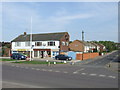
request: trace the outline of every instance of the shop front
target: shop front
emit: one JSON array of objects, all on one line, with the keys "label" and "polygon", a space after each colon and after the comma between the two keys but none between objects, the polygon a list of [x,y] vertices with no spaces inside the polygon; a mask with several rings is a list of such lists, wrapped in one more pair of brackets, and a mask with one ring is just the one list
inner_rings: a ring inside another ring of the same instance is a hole
[{"label": "shop front", "polygon": [[34,53],[33,57],[38,58],[52,57],[51,56],[51,49],[33,49],[33,53]]}]

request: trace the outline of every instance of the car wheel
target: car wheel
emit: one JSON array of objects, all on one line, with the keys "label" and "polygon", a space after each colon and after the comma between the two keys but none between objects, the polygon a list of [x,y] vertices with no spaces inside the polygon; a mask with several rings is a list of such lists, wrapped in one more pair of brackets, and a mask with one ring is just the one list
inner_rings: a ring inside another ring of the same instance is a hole
[{"label": "car wheel", "polygon": [[70,59],[67,58],[66,60],[68,61]]}]

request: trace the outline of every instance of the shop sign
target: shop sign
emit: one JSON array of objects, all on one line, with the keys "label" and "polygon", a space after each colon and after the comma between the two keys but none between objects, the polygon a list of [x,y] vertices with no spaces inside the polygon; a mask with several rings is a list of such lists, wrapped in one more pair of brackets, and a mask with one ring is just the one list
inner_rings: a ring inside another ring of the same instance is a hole
[{"label": "shop sign", "polygon": [[28,51],[30,49],[17,49],[17,51]]}]

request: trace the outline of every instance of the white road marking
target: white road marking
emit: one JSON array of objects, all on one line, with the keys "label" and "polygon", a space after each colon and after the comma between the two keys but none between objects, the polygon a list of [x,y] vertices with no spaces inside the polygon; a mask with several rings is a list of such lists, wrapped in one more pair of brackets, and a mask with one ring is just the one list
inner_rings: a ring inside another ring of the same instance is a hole
[{"label": "white road marking", "polygon": [[32,68],[30,69],[34,69],[36,68]]},{"label": "white road marking", "polygon": [[98,74],[88,74],[91,76],[96,76]]},{"label": "white road marking", "polygon": [[86,75],[86,73],[81,73],[82,75]]},{"label": "white road marking", "polygon": [[63,73],[69,73],[65,71],[64,71]]},{"label": "white road marking", "polygon": [[74,72],[73,73],[73,74],[77,74],[79,71],[83,71],[85,69],[83,68]]},{"label": "white road marking", "polygon": [[25,67],[21,67],[19,68],[23,68]]},{"label": "white road marking", "polygon": [[16,65],[10,65],[14,67]]},{"label": "white road marking", "polygon": [[42,69],[42,71],[48,71],[46,69]]},{"label": "white road marking", "polygon": [[107,76],[110,78],[117,78],[114,76]]},{"label": "white road marking", "polygon": [[59,71],[54,71],[57,72],[61,72]]},{"label": "white road marking", "polygon": [[99,77],[105,77],[107,75],[99,75]]},{"label": "white road marking", "polygon": [[35,70],[39,70],[41,69],[37,69]]},{"label": "white road marking", "polygon": [[28,69],[28,67],[25,67],[25,69]]},{"label": "white road marking", "polygon": [[79,72],[73,72],[73,74],[77,74]]},{"label": "white road marking", "polygon": [[53,71],[51,70],[47,70],[51,72]]}]

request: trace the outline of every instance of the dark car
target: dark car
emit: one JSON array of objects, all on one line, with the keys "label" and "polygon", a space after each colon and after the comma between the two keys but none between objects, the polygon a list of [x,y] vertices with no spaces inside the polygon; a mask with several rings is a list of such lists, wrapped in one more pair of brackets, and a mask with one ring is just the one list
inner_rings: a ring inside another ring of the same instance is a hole
[{"label": "dark car", "polygon": [[24,55],[20,53],[13,53],[11,56],[12,59],[22,60],[26,60],[27,57]]},{"label": "dark car", "polygon": [[72,57],[65,55],[61,54],[54,57],[56,58],[54,59],[59,60],[72,60]]}]

